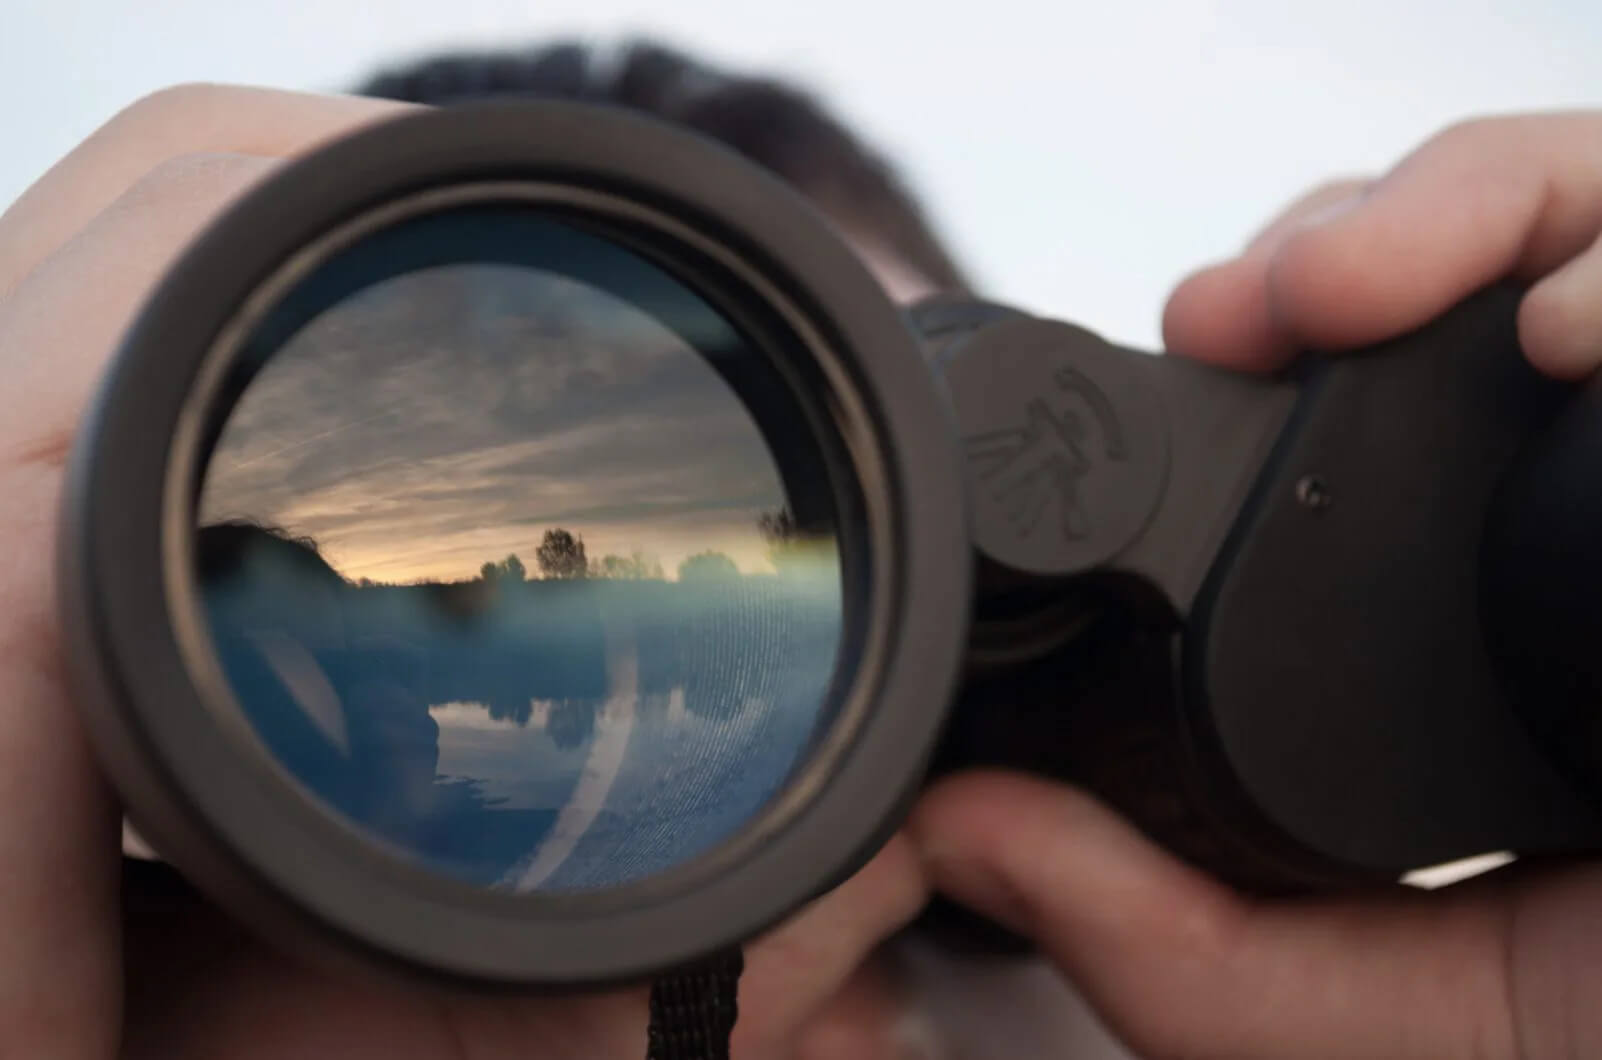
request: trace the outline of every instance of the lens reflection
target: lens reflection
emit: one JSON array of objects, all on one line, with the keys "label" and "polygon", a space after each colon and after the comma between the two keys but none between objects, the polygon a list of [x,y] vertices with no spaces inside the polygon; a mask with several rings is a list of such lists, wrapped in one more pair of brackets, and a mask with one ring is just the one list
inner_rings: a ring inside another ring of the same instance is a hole
[{"label": "lens reflection", "polygon": [[[227,418],[208,465],[198,505],[197,564],[203,603],[222,670],[262,743],[316,798],[402,856],[475,884],[526,891],[587,890],[635,882],[708,851],[758,814],[805,756],[822,725],[842,629],[841,571],[832,526],[816,513],[798,518],[769,446],[729,379],[759,380],[761,356],[689,289],[633,252],[555,219],[510,210],[492,221],[504,248],[475,261],[469,231],[486,217],[433,219],[354,248],[309,276],[256,337],[261,366]],[[396,246],[424,249],[396,275]]]}]

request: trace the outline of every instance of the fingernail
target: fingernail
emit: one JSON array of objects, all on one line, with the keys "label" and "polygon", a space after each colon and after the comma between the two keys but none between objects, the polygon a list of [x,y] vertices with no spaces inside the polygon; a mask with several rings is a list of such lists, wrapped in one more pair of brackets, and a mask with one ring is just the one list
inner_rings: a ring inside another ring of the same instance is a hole
[{"label": "fingernail", "polygon": [[1302,229],[1319,227],[1330,223],[1351,212],[1367,198],[1367,192],[1355,192],[1310,211],[1299,220],[1296,227]]}]

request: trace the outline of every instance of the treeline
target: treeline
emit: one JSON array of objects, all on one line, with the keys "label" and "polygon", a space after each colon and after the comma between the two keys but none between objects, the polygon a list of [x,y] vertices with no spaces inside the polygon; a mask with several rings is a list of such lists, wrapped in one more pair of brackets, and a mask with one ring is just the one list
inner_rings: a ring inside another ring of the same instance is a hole
[{"label": "treeline", "polygon": [[727,556],[709,552],[685,559],[676,582],[656,577],[653,565],[632,557],[599,568],[625,571],[623,577],[589,577],[577,536],[553,529],[537,554],[544,577],[530,578],[516,555],[484,568],[476,580],[405,585],[353,584],[320,557],[313,542],[249,524],[208,526],[201,536],[201,578],[216,640],[243,656],[260,654],[260,636],[293,642],[312,655],[343,700],[348,689],[380,681],[416,709],[449,702],[482,702],[495,716],[526,722],[532,700],[602,702],[619,691],[618,660],[632,660],[628,682],[637,696],[662,697],[682,689],[687,711],[728,717],[752,699],[772,700],[786,689],[827,678],[842,625],[841,583],[831,555],[816,566],[788,566],[777,575],[742,575]]},{"label": "treeline", "polygon": [[[638,549],[628,555],[608,554],[598,559],[589,559],[583,538],[562,527],[546,531],[535,555],[538,578],[545,580],[605,579],[618,580],[665,580],[665,573],[660,561]],[[686,558],[676,570],[680,580],[736,576],[739,572],[733,560],[725,554],[708,550]],[[529,579],[528,567],[514,552],[499,562],[485,562],[480,569],[479,580],[487,582],[521,582]]]},{"label": "treeline", "polygon": [[[363,588],[399,584],[422,585],[426,584],[515,583],[536,579],[547,580],[603,579],[622,581],[666,580],[666,574],[658,558],[636,549],[627,555],[609,554],[591,560],[583,536],[558,526],[546,530],[535,552],[535,567],[533,572],[516,552],[500,560],[483,562],[477,578],[450,582],[434,578],[406,583],[385,582],[363,577],[354,582]],[[786,508],[761,514],[756,525],[767,546],[768,558],[777,571],[792,569],[829,552],[831,543],[804,534]],[[675,571],[679,581],[716,580],[741,576],[737,564],[725,553],[707,549],[683,559]]]}]

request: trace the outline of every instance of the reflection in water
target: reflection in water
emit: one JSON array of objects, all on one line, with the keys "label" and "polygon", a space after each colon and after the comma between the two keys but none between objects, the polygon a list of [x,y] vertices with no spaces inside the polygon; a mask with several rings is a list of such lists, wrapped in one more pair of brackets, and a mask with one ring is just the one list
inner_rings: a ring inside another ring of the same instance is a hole
[{"label": "reflection in water", "polygon": [[217,651],[241,705],[269,749],[302,783],[348,818],[438,870],[486,885],[523,890],[593,889],[642,879],[704,852],[742,826],[774,795],[811,744],[833,665],[840,609],[838,578],[812,569],[694,581],[581,579],[404,586],[352,585],[321,560],[311,546],[256,528],[223,524],[200,531],[201,570]]}]

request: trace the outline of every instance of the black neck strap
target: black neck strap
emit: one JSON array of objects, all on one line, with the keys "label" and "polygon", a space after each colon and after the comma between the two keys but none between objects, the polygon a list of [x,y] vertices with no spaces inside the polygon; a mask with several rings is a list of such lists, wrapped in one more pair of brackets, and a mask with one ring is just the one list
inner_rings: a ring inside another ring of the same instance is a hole
[{"label": "black neck strap", "polygon": [[656,979],[651,991],[647,1060],[729,1060],[731,1034],[737,1018],[737,985],[744,966],[743,952],[736,948]]}]

